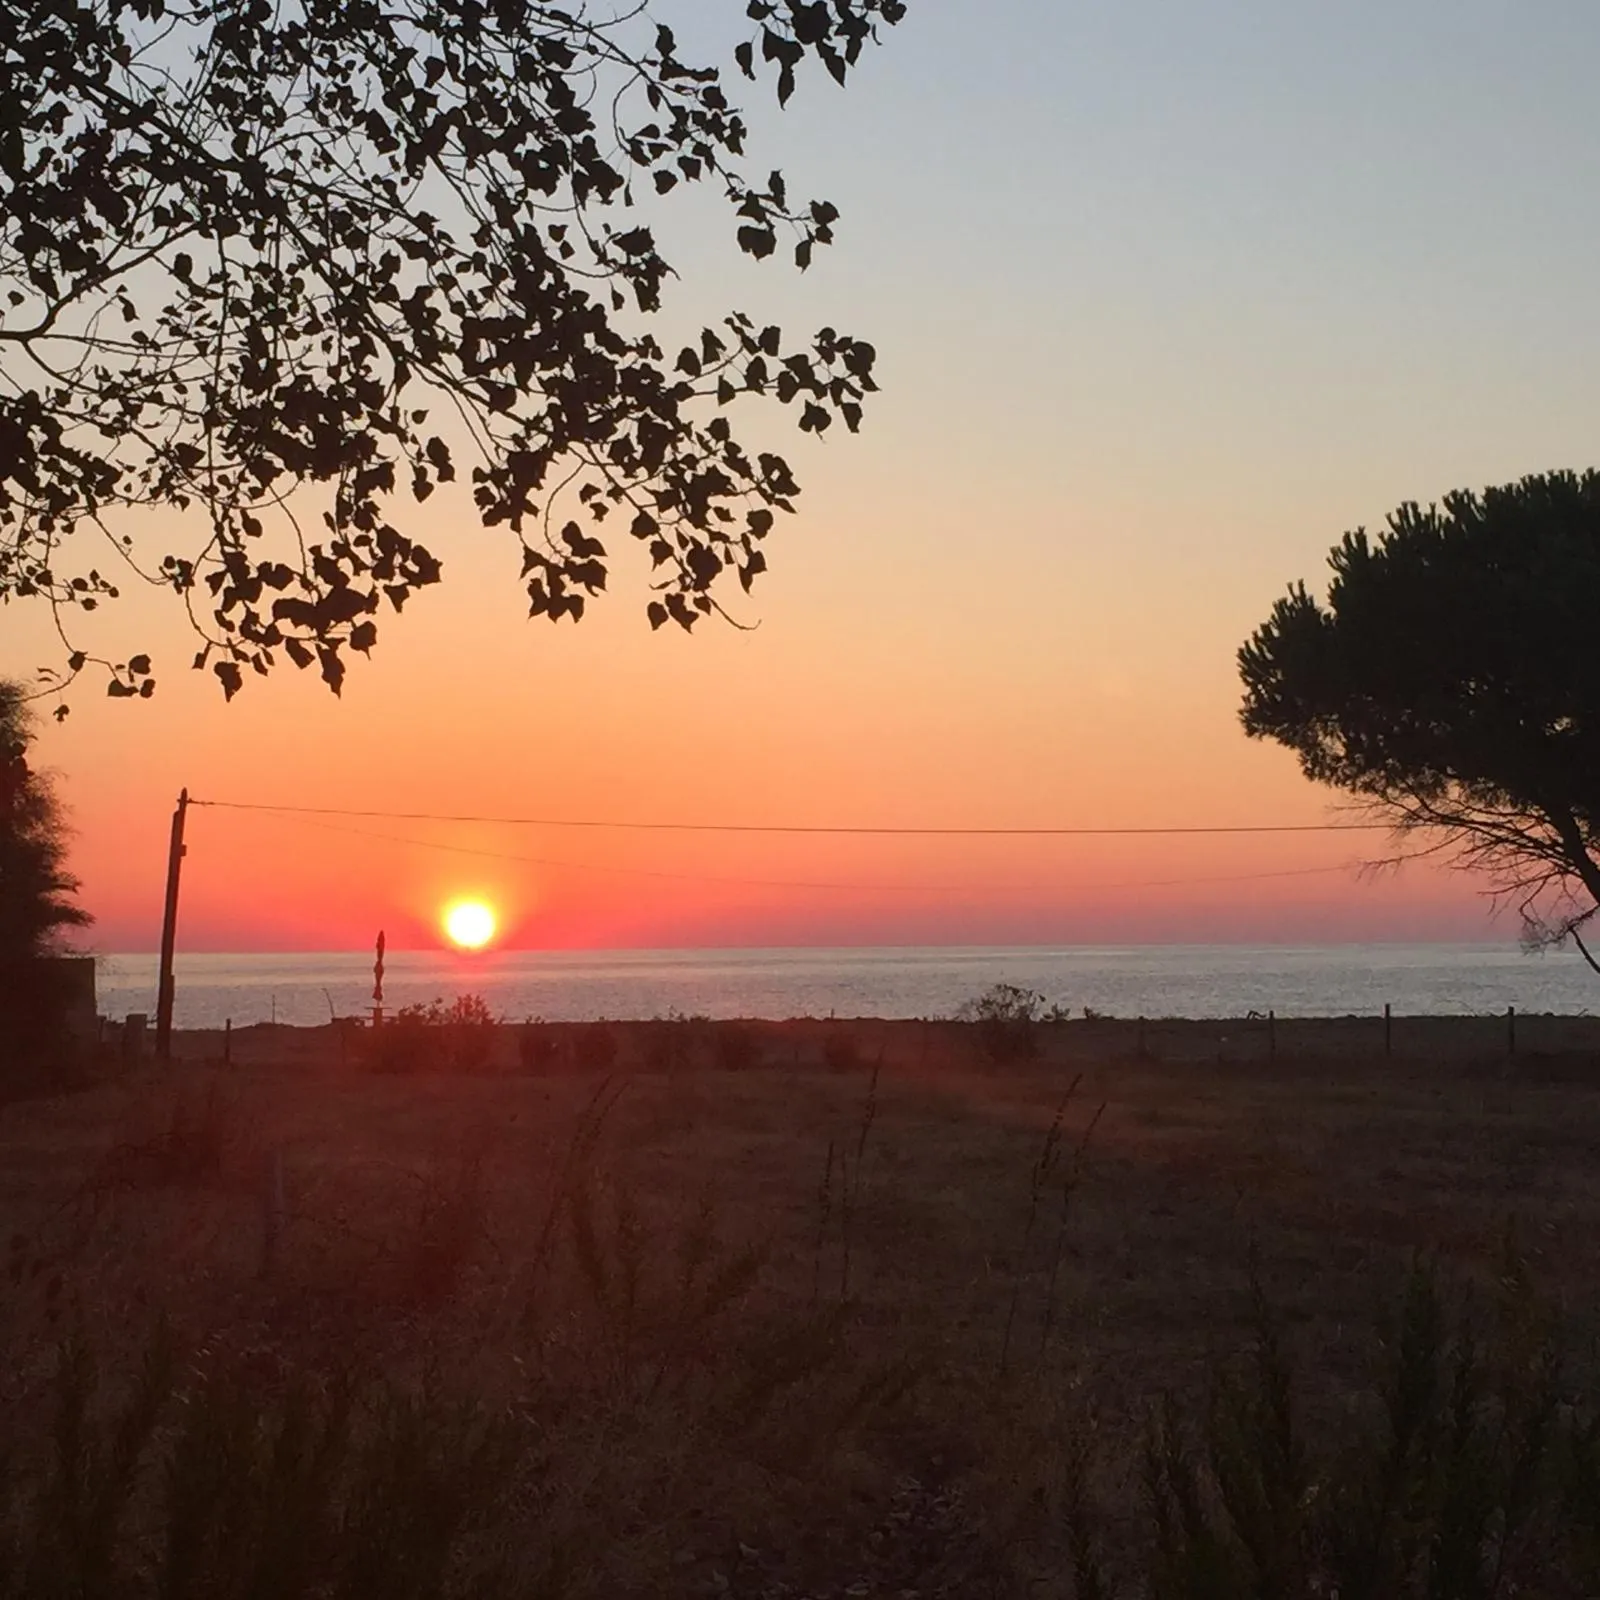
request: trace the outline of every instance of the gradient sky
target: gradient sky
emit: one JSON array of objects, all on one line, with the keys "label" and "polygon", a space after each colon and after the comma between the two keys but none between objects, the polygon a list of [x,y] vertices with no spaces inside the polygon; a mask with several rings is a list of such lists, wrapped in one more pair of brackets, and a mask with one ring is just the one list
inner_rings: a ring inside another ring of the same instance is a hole
[{"label": "gradient sky", "polygon": [[[1595,461],[1600,404],[1600,215],[1593,203],[1600,139],[1592,85],[1600,11],[1575,3],[1233,4],[917,0],[844,92],[815,74],[785,112],[755,109],[755,163],[842,207],[839,241],[806,276],[741,258],[716,207],[691,202],[666,230],[684,280],[667,302],[663,343],[735,305],[798,334],[829,322],[875,341],[882,385],[859,437],[813,444],[747,407],[753,438],[780,438],[806,490],[769,545],[771,571],[739,613],[758,628],[649,633],[639,563],[619,560],[610,595],[577,628],[526,621],[513,546],[441,491],[413,521],[445,561],[446,581],[386,624],[371,663],[355,662],[341,702],[290,668],[224,707],[170,604],[139,596],[109,610],[90,642],[120,656],[149,647],[162,679],[153,701],[128,705],[79,690],[68,722],[41,735],[78,829],[73,856],[103,951],[153,948],[173,796],[453,813],[876,824],[1073,825],[1322,821],[1331,811],[1286,755],[1239,732],[1234,651],[1292,578],[1321,582],[1328,546],[1403,500]],[[508,942],[525,946],[1504,937],[1471,881],[1415,869],[1376,883],[1346,869],[1382,844],[1347,835],[1198,840],[892,841],[609,834],[371,822],[324,826],[203,809],[192,813],[180,942],[187,948],[329,948],[432,944],[441,902],[478,891],[502,907]],[[42,618],[13,605],[0,635],[0,671],[24,673],[56,657]],[[687,37],[741,4],[662,5]]]}]

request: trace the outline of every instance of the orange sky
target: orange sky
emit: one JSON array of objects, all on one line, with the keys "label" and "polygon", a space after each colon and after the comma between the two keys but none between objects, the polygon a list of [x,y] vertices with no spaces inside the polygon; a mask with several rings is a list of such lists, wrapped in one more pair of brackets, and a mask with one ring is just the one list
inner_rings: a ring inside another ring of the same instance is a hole
[{"label": "orange sky", "polygon": [[[85,641],[120,657],[149,648],[161,683],[150,703],[107,702],[86,687],[40,741],[78,826],[73,858],[103,951],[150,949],[157,939],[167,823],[180,786],[207,798],[448,813],[768,822],[1042,826],[1321,821],[1331,813],[1286,756],[1239,733],[1234,652],[1292,578],[1320,581],[1327,547],[1404,499],[1592,461],[1600,399],[1600,331],[1588,305],[1600,246],[1584,208],[1600,135],[1568,46],[1486,11],[1453,55],[1430,29],[1370,7],[1371,36],[1328,17],[1264,30],[1258,7],[1138,6],[1090,14],[1006,2],[975,42],[963,7],[924,0],[843,95],[818,83],[755,132],[797,185],[841,203],[839,242],[805,278],[737,256],[713,210],[681,213],[673,333],[735,305],[799,331],[830,323],[875,340],[883,386],[857,439],[781,439],[806,491],[771,539],[769,574],[737,612],[759,628],[649,633],[639,563],[619,561],[610,593],[577,628],[526,621],[513,549],[443,490],[409,521],[445,559],[446,582],[385,624],[372,662],[355,662],[341,701],[290,668],[225,707],[170,606],[144,595],[107,609]],[[1335,868],[1374,848],[1355,836],[1174,840],[962,841],[639,835],[350,822],[384,838],[200,809],[192,814],[181,939],[188,948],[365,948],[380,925],[397,947],[431,944],[441,903],[477,891],[502,908],[508,943],[526,946],[1483,937],[1488,911],[1470,881],[1417,870],[1377,885]],[[60,656],[42,618],[14,604],[0,634],[0,672],[25,673]],[[1498,94],[1486,129],[1483,78],[1507,52],[1529,54],[1539,95]],[[537,865],[430,849],[426,840],[566,865]],[[1409,83],[1406,97],[1374,94],[1378,77]],[[776,424],[745,412],[758,443]]]},{"label": "orange sky", "polygon": [[[824,629],[797,582],[771,579],[757,631],[651,635],[626,595],[574,630],[526,622],[511,583],[487,563],[409,610],[334,701],[310,675],[252,684],[228,707],[200,674],[170,670],[147,705],[74,694],[71,718],[43,735],[79,827],[74,857],[104,950],[148,948],[156,941],[168,821],[180,786],[205,799],[495,816],[940,826],[1046,826],[1319,821],[1331,814],[1282,753],[1247,743],[1235,730],[1230,665],[1189,671],[1175,641],[1097,677],[1072,629],[1051,625],[1047,594],[1007,625],[985,616],[916,623],[895,614],[893,591],[863,589],[833,605]],[[283,816],[198,807],[190,811],[182,935],[186,948],[353,948],[384,927],[396,948],[433,943],[438,909],[456,895],[481,894],[500,910],[507,943],[534,946],[856,942],[1123,942],[1147,939],[1408,937],[1482,931],[1482,914],[1468,883],[1412,874],[1377,886],[1337,869],[1383,847],[1365,835],[1148,839],[942,839],[637,833]],[[841,529],[817,511],[790,533],[800,575],[811,545],[841,540]]]}]

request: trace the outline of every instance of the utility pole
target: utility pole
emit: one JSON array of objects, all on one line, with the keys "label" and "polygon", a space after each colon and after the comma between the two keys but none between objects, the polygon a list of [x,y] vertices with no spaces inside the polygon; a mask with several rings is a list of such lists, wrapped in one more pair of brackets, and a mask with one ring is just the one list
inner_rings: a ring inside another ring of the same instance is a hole
[{"label": "utility pole", "polygon": [[158,982],[156,1025],[156,1052],[159,1060],[170,1061],[174,986],[173,969],[181,862],[186,852],[184,829],[189,797],[185,787],[180,793],[172,821]]}]

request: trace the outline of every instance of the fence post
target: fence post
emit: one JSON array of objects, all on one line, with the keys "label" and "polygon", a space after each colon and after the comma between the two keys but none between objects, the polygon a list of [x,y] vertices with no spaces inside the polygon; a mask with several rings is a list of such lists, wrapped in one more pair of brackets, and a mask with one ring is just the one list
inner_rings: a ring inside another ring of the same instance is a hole
[{"label": "fence post", "polygon": [[1274,1009],[1269,1009],[1267,1020],[1268,1024],[1268,1034],[1269,1060],[1276,1060],[1276,1044],[1275,1013]]},{"label": "fence post", "polygon": [[231,1065],[231,1017],[225,1019],[223,1046],[223,1063],[225,1067]]},{"label": "fence post", "polygon": [[1507,1007],[1507,1038],[1508,1054],[1515,1055],[1516,1051],[1516,1014],[1514,1004]]},{"label": "fence post", "polygon": [[1392,1054],[1392,1015],[1390,1003],[1386,1002],[1384,1006],[1384,1051],[1386,1058]]}]

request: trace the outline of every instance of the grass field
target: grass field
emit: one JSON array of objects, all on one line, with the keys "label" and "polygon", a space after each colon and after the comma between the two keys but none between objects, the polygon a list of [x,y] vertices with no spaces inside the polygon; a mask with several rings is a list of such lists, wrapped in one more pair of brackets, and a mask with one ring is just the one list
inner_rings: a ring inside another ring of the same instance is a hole
[{"label": "grass field", "polygon": [[[603,1070],[489,1071],[374,1075],[328,1030],[261,1030],[234,1040],[227,1069],[198,1061],[0,1110],[0,1238],[11,1239],[7,1393],[12,1437],[44,1436],[59,1340],[81,1325],[117,1389],[164,1315],[192,1372],[223,1362],[260,1408],[352,1369],[513,1415],[537,1442],[535,1470],[500,1526],[532,1593],[794,1596],[1072,1593],[1060,1496],[1081,1442],[1093,1438],[1088,1488],[1113,1558],[1138,1546],[1140,1445],[1161,1391],[1201,1406],[1220,1364],[1250,1343],[1252,1263],[1302,1375],[1306,1416],[1333,1424],[1368,1386],[1378,1317],[1418,1250],[1492,1289],[1512,1224],[1532,1284],[1558,1308],[1579,1360],[1600,1329],[1600,1061],[1584,1052],[1383,1057],[1380,1047],[1288,1055],[1198,1046],[1168,1063],[1133,1058],[1128,1039],[1047,1033],[1039,1057],[993,1065],[967,1033],[908,1025],[763,1029],[728,1071],[641,1033]],[[216,1039],[182,1040],[189,1057],[216,1056]]]}]

